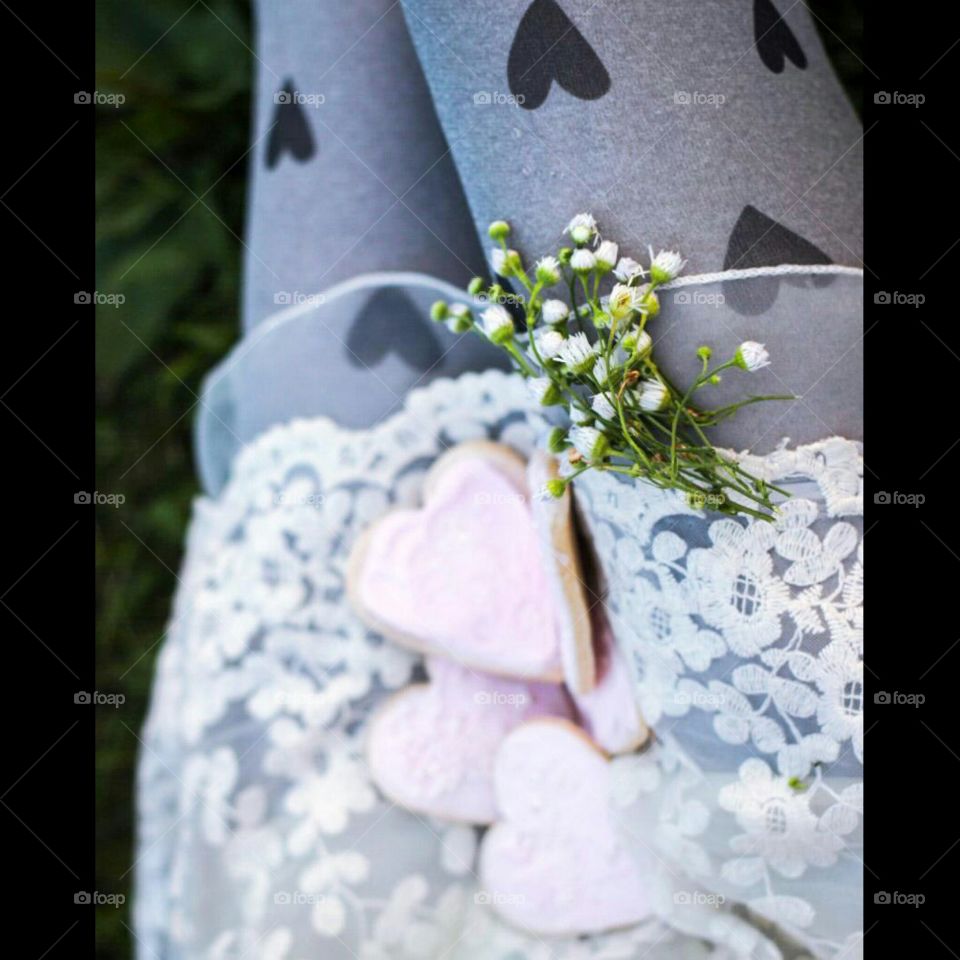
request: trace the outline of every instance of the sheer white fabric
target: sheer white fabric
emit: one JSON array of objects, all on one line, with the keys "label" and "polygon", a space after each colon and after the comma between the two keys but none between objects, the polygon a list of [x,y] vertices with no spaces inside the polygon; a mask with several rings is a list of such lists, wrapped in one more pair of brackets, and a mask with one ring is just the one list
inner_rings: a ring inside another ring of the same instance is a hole
[{"label": "sheer white fabric", "polygon": [[671,492],[617,482],[612,475],[586,474],[577,485],[578,498],[608,583],[608,608],[618,641],[631,657],[639,702],[658,737],[657,747],[645,755],[616,760],[620,823],[637,844],[656,851],[663,873],[661,913],[686,928],[710,933],[715,903],[738,901],[782,927],[819,956],[858,956],[861,937],[863,686],[862,641],[862,462],[857,444],[836,438],[797,449],[744,459],[751,471],[790,491],[775,523],[701,514]]}]

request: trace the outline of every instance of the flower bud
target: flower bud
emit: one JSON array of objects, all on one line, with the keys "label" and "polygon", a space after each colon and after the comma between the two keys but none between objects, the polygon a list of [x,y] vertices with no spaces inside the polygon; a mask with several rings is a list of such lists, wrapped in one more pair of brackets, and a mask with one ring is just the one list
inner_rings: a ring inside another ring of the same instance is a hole
[{"label": "flower bud", "polygon": [[495,220],[488,226],[488,234],[491,239],[498,241],[505,239],[510,233],[510,226],[505,220]]},{"label": "flower bud", "polygon": [[553,286],[561,280],[560,264],[556,257],[550,256],[545,256],[536,262],[535,270],[535,274],[538,281],[545,286]]}]

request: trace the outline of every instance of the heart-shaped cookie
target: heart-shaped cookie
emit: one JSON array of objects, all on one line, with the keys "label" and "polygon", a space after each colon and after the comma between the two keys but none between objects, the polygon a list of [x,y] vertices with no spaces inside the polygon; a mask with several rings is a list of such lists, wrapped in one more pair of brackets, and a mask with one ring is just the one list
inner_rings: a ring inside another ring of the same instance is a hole
[{"label": "heart-shaped cookie", "polygon": [[569,614],[558,602],[546,571],[541,540],[533,515],[523,460],[505,446],[478,441],[460,445],[437,460],[425,480],[423,508],[394,510],[372,526],[360,539],[353,552],[348,570],[348,593],[356,611],[369,626],[393,640],[425,654],[445,656],[482,672],[545,682],[564,680],[559,641]]},{"label": "heart-shaped cookie", "polygon": [[649,734],[638,707],[629,667],[617,646],[602,605],[598,602],[591,609],[597,682],[594,690],[584,694],[572,693],[578,712],[578,719],[596,744],[609,754],[620,754],[634,751],[644,744]]},{"label": "heart-shaped cookie", "polygon": [[538,719],[520,725],[502,741],[494,766],[494,789],[500,819],[485,835],[480,852],[480,883],[487,898],[504,920],[531,933],[549,936],[595,933],[636,924],[652,913],[652,898],[646,879],[651,869],[637,860],[618,836],[609,813],[610,771],[609,762],[578,727],[563,719]]},{"label": "heart-shaped cookie", "polygon": [[[595,686],[597,670],[592,633],[591,611],[599,602],[599,598],[589,596],[581,563],[572,508],[572,498],[568,487],[561,498],[535,496],[532,502],[533,518],[540,536],[541,551],[557,614],[561,660],[565,682],[574,695],[588,694]],[[559,475],[556,459],[538,451],[531,456],[527,466],[528,488],[533,491],[542,490],[548,481]]]},{"label": "heart-shaped cookie", "polygon": [[512,681],[473,671],[441,658],[428,658],[427,665],[430,683],[412,685],[388,700],[371,718],[367,744],[368,764],[373,780],[386,796],[404,807],[428,815],[476,824],[492,823],[496,817],[493,789],[494,758],[505,736],[522,722],[540,716],[573,717],[574,710],[565,689],[559,685]]}]

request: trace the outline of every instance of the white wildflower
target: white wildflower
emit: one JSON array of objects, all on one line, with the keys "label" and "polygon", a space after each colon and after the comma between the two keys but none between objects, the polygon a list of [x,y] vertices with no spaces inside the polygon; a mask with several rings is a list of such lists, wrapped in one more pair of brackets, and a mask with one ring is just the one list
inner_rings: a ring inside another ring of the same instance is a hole
[{"label": "white wildflower", "polygon": [[669,393],[663,383],[658,380],[643,380],[638,388],[639,404],[642,410],[649,412],[657,412],[664,409],[669,401]]},{"label": "white wildflower", "polygon": [[565,342],[565,338],[556,330],[542,331],[535,335],[535,339],[537,350],[541,357],[547,360],[555,358],[559,353]]},{"label": "white wildflower", "polygon": [[585,334],[581,332],[566,338],[558,351],[559,358],[574,374],[582,374],[586,372],[593,366],[596,356],[595,352]]},{"label": "white wildflower", "polygon": [[650,275],[652,281],[659,284],[668,282],[676,277],[681,271],[686,262],[681,257],[679,252],[662,250],[654,256],[652,247],[648,247],[651,259]]},{"label": "white wildflower", "polygon": [[616,283],[612,289],[607,302],[607,308],[611,316],[616,319],[623,319],[639,308],[642,298],[637,289],[622,283]]},{"label": "white wildflower", "polygon": [[632,282],[635,278],[642,277],[647,273],[640,263],[633,259],[628,257],[624,257],[619,260],[614,270],[614,274],[620,282],[628,283]]},{"label": "white wildflower", "polygon": [[595,256],[591,251],[582,248],[577,250],[572,254],[570,262],[571,268],[577,273],[587,273],[593,270],[596,265],[596,260]]},{"label": "white wildflower", "polygon": [[596,233],[597,229],[597,225],[593,216],[587,213],[581,213],[572,218],[563,232],[569,234],[574,243],[581,245],[590,241]]},{"label": "white wildflower", "polygon": [[481,324],[484,334],[494,343],[501,344],[512,338],[514,333],[513,318],[503,305],[495,304],[488,307],[481,316]]},{"label": "white wildflower", "polygon": [[754,341],[746,341],[740,345],[735,356],[735,363],[746,370],[752,372],[770,364],[769,354],[764,345]]},{"label": "white wildflower", "polygon": [[570,437],[577,451],[588,461],[595,461],[603,458],[608,448],[608,442],[605,436],[595,428],[587,426],[576,426],[570,430]]},{"label": "white wildflower", "polygon": [[595,256],[597,267],[605,272],[608,272],[613,269],[617,262],[618,254],[618,246],[615,242],[609,241],[603,241],[597,248],[595,252]]},{"label": "white wildflower", "polygon": [[557,299],[547,299],[542,306],[542,316],[545,323],[552,325],[561,323],[567,320],[570,311],[568,306],[564,301]]},{"label": "white wildflower", "polygon": [[546,286],[551,286],[557,284],[561,277],[560,263],[555,256],[545,256],[536,262],[535,269],[535,274],[538,281]]},{"label": "white wildflower", "polygon": [[616,420],[617,416],[616,409],[605,394],[600,393],[595,395],[591,400],[591,407],[597,415],[605,419],[612,420]]}]

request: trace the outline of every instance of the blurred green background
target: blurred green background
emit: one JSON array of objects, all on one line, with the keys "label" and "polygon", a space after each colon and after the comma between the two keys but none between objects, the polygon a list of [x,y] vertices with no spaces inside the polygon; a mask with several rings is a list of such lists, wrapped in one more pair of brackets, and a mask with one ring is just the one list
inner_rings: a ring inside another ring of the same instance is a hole
[{"label": "blurred green background", "polygon": [[[125,696],[123,708],[97,713],[97,890],[127,896],[126,906],[98,908],[98,957],[119,960],[132,956],[130,905],[134,829],[133,784],[139,733],[179,568],[191,501],[198,491],[192,460],[191,429],[202,377],[224,354],[237,335],[252,70],[251,8],[240,0],[154,0],[149,4],[98,0],[97,90],[124,96],[121,107],[99,107],[97,137],[97,290],[124,296],[123,305],[97,307],[98,491],[124,494],[123,507],[98,509],[97,564],[98,600],[98,690]],[[858,110],[862,88],[860,0],[819,0],[810,6],[825,25],[822,36]]]}]

